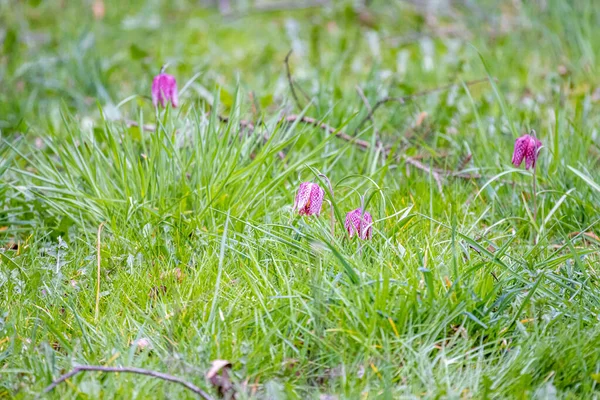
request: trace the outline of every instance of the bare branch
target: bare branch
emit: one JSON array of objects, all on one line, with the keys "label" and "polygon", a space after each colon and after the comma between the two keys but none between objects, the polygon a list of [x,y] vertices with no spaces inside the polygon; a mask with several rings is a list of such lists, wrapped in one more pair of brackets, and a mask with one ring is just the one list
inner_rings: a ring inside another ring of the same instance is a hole
[{"label": "bare branch", "polygon": [[349,135],[346,133],[319,121],[311,117],[294,115],[291,115],[284,118],[285,122],[293,122],[297,121],[317,127],[322,129],[326,131],[327,133],[332,134],[339,138],[352,143],[364,150],[367,150],[371,148],[371,144],[368,142]]},{"label": "bare branch", "polygon": [[230,0],[218,0],[218,4],[219,12],[223,15],[227,15],[231,13],[231,9]]},{"label": "bare branch", "polygon": [[[376,102],[373,106],[371,110],[360,122],[355,130],[355,135],[357,135],[359,131],[366,121],[370,120],[377,109],[384,104],[391,102],[397,102],[401,104],[405,104],[407,102],[416,98],[443,91],[459,85],[461,83],[454,83],[426,90],[409,95],[401,97],[385,97]],[[480,83],[487,82],[489,78],[483,78],[481,79],[465,82],[465,85],[468,86],[474,85]]]},{"label": "bare branch", "polygon": [[48,393],[61,383],[64,382],[78,373],[86,371],[95,371],[107,373],[130,373],[143,375],[171,382],[177,383],[183,386],[187,389],[197,394],[202,398],[206,400],[212,400],[211,396],[200,388],[189,382],[177,377],[159,372],[133,367],[112,367],[88,365],[79,365],[69,372],[61,376],[44,389],[42,393]]},{"label": "bare branch", "polygon": [[286,56],[284,60],[284,61],[286,68],[287,76],[290,89],[296,105],[300,111],[304,110],[303,109],[302,105],[301,105],[295,90],[290,69],[289,62],[289,58],[294,50],[290,50]]},{"label": "bare branch", "polygon": [[412,158],[408,157],[403,157],[406,163],[414,166],[419,169],[431,174],[431,175],[435,180],[439,191],[443,194],[442,187],[443,189],[442,179],[440,175],[437,170],[433,169],[426,165]]},{"label": "bare branch", "polygon": [[[358,138],[338,129],[311,117],[292,114],[281,118],[280,122],[292,123],[297,122],[314,126],[325,131],[329,134],[333,135],[356,146],[361,150],[368,151],[373,147],[370,142]],[[446,176],[465,179],[478,179],[482,177],[480,174],[461,171],[444,170],[436,168],[431,168],[417,160],[422,156],[409,157],[406,156],[402,157],[396,157],[398,161],[404,160],[405,163],[432,174],[439,189],[442,184],[442,177]],[[249,133],[253,133],[256,127],[253,122],[246,120],[240,120],[239,123],[240,128],[247,129]],[[376,149],[380,149],[385,156],[389,156],[392,146],[384,146],[378,139],[376,145]],[[218,115],[219,122],[227,123],[230,121],[229,117]],[[270,135],[266,132],[263,136],[264,143],[269,140]],[[138,124],[132,121],[126,121],[128,126],[138,126]],[[278,155],[280,159],[285,159],[285,153],[279,151]],[[154,131],[154,126],[146,126],[150,131]]]},{"label": "bare branch", "polygon": [[258,11],[268,12],[269,11],[294,10],[324,6],[329,4],[329,0],[316,0],[312,1],[290,1],[285,3],[279,2],[259,2],[254,5],[254,9]]},{"label": "bare branch", "polygon": [[126,126],[129,127],[138,127],[142,130],[148,132],[154,132],[156,129],[155,125],[151,124],[145,124],[141,126],[140,125],[140,124],[135,121],[131,120],[125,120]]}]

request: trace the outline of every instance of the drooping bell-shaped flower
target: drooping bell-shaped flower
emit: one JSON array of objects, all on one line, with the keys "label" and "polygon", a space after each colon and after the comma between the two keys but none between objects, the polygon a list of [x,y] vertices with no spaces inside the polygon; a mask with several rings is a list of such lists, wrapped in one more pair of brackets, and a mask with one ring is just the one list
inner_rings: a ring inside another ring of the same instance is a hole
[{"label": "drooping bell-shaped flower", "polygon": [[318,184],[309,182],[302,182],[299,188],[295,199],[294,210],[298,210],[300,215],[315,215],[319,216],[324,198],[324,191]]},{"label": "drooping bell-shaped flower", "polygon": [[152,100],[155,107],[159,104],[164,108],[169,101],[173,107],[178,107],[178,92],[176,78],[161,71],[162,72],[153,79],[152,88]]},{"label": "drooping bell-shaped flower", "polygon": [[525,169],[534,168],[537,161],[539,149],[542,147],[542,143],[535,137],[529,134],[525,134],[517,139],[515,142],[514,150],[512,158],[512,162],[515,167],[519,167],[525,159]]},{"label": "drooping bell-shaped flower", "polygon": [[359,208],[354,210],[347,213],[345,221],[345,228],[351,239],[355,234],[361,239],[366,240],[372,238],[372,229],[373,221],[371,215],[366,211],[363,213],[361,208]]}]

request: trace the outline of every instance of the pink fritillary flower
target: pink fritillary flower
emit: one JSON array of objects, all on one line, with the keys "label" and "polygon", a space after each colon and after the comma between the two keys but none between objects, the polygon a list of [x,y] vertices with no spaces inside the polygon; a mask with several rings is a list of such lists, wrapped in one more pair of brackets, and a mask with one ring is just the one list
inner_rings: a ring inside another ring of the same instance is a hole
[{"label": "pink fritillary flower", "polygon": [[345,221],[345,228],[351,238],[356,234],[360,239],[365,240],[372,238],[372,227],[373,221],[371,215],[365,211],[364,214],[360,208],[354,210],[347,213]]},{"label": "pink fritillary flower", "polygon": [[525,161],[525,168],[527,169],[534,168],[538,157],[538,153],[540,148],[542,147],[542,143],[538,139],[531,135],[525,134],[516,140],[513,154],[512,158],[512,162],[515,167],[520,166],[524,159]]},{"label": "pink fritillary flower", "polygon": [[298,211],[300,215],[318,215],[319,217],[324,197],[324,191],[318,184],[309,182],[302,182],[299,188],[295,200],[294,209]]},{"label": "pink fritillary flower", "polygon": [[155,107],[158,107],[159,102],[163,109],[170,100],[173,107],[178,107],[178,92],[176,79],[172,76],[161,71],[161,73],[154,78],[152,85],[152,100]]}]

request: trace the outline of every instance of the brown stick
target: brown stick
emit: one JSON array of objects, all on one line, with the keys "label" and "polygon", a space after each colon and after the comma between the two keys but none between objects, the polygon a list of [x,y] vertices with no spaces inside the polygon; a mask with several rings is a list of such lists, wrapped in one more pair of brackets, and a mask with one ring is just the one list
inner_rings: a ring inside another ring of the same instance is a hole
[{"label": "brown stick", "polygon": [[432,176],[435,180],[439,190],[441,194],[442,192],[442,188],[443,188],[441,176],[440,175],[436,170],[429,167],[414,159],[409,157],[405,157],[404,159],[406,163],[414,166],[428,173],[431,173]]},{"label": "brown stick", "polygon": [[268,12],[269,11],[294,10],[317,7],[322,6],[329,4],[329,0],[315,0],[313,1],[306,1],[302,2],[298,1],[290,1],[286,3],[279,2],[275,2],[275,4],[267,3],[269,2],[255,4],[254,9],[258,11]]},{"label": "brown stick", "polygon": [[[341,139],[357,146],[362,150],[368,150],[372,147],[370,142],[359,139],[324,123],[322,123],[311,117],[294,115],[290,115],[281,119],[281,121],[292,123],[297,121],[306,124],[311,125],[324,130],[328,133],[332,134]],[[407,163],[432,175],[435,180],[438,187],[441,192],[442,184],[442,176],[450,176],[465,179],[476,179],[481,178],[481,174],[472,174],[459,171],[447,171],[429,167],[419,161],[415,158],[407,157],[397,158],[402,159]],[[251,130],[254,129],[254,125],[250,122],[241,119],[240,126],[245,127]],[[391,147],[381,147],[386,155],[391,151]],[[219,119],[223,122],[228,122],[229,118],[220,116]],[[383,146],[378,141],[378,146]]]},{"label": "brown stick", "polygon": [[[366,121],[370,120],[377,109],[384,104],[390,102],[398,102],[404,104],[408,101],[412,100],[416,98],[428,95],[434,93],[446,90],[459,85],[459,83],[453,83],[442,86],[426,90],[409,95],[401,97],[385,97],[376,102],[366,116],[360,122],[355,130],[355,135],[357,135],[360,129]],[[483,78],[481,79],[465,82],[465,86],[469,86],[488,81],[488,78]]]},{"label": "brown stick", "polygon": [[327,133],[332,134],[339,138],[352,143],[364,150],[367,150],[371,148],[371,144],[368,142],[349,135],[344,132],[337,129],[324,123],[322,123],[315,119],[311,117],[294,115],[290,115],[283,118],[284,121],[291,123],[297,121],[310,125],[317,127],[326,131]]},{"label": "brown stick", "polygon": [[[365,140],[359,139],[325,123],[320,122],[314,118],[306,116],[301,116],[293,114],[286,117],[282,117],[280,121],[285,122],[292,123],[297,121],[306,124],[311,125],[324,130],[328,133],[353,144],[365,151],[371,149],[371,143]],[[408,164],[409,164],[428,173],[431,171],[434,178],[439,188],[441,184],[441,176],[450,176],[465,179],[476,179],[481,178],[481,174],[472,174],[459,171],[447,171],[431,168],[421,163],[416,158],[406,157],[402,158]],[[239,124],[241,128],[246,128],[251,132],[255,130],[255,126],[252,122],[245,120],[240,120]],[[387,146],[383,147],[381,143],[377,141],[377,146],[382,148],[385,154],[389,154],[391,147]],[[219,115],[218,118],[222,123],[229,123],[229,118]],[[126,120],[127,126],[138,126],[137,122]],[[286,156],[281,151],[278,155],[282,160]],[[154,131],[154,127],[152,127],[148,130]],[[268,135],[265,135],[265,140],[268,140]]]},{"label": "brown stick", "polygon": [[177,377],[159,372],[133,367],[112,367],[88,365],[79,365],[69,372],[61,376],[44,389],[42,393],[48,393],[61,383],[81,372],[88,371],[95,371],[107,373],[111,372],[120,373],[131,373],[143,375],[171,382],[177,383],[183,386],[187,389],[197,394],[202,398],[206,400],[212,400],[212,397],[200,388],[189,382]]},{"label": "brown stick", "polygon": [[156,129],[155,125],[151,124],[145,124],[140,127],[139,123],[136,122],[132,120],[125,120],[126,126],[129,127],[139,127],[144,131],[150,132],[154,132]]},{"label": "brown stick", "polygon": [[294,99],[295,103],[299,110],[299,111],[303,111],[303,107],[301,105],[295,90],[294,85],[291,74],[289,63],[289,58],[293,51],[293,49],[287,53],[287,54],[284,60],[284,61],[286,68],[287,77],[291,92]]}]

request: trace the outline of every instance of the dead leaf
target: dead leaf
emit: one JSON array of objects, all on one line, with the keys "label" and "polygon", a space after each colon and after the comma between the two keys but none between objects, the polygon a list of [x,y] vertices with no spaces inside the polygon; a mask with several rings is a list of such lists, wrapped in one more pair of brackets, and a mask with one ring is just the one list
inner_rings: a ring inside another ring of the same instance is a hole
[{"label": "dead leaf", "polygon": [[600,86],[594,90],[594,91],[592,95],[592,101],[600,101]]},{"label": "dead leaf", "polygon": [[572,232],[567,236],[571,239],[577,236],[581,236],[583,240],[589,244],[596,242],[596,243],[600,242],[600,237],[593,232],[590,231],[586,232]]},{"label": "dead leaf", "polygon": [[149,296],[151,299],[155,299],[159,297],[161,295],[166,293],[167,289],[165,285],[160,285],[159,287],[155,286],[150,289]]},{"label": "dead leaf", "polygon": [[557,72],[558,70],[559,75],[563,76],[567,75],[569,71],[568,70],[566,66],[561,64],[557,68]]},{"label": "dead leaf", "polygon": [[137,350],[141,351],[152,348],[152,346],[150,340],[146,338],[141,338],[134,343],[136,346]]},{"label": "dead leaf", "polygon": [[220,396],[226,398],[234,398],[234,389],[233,385],[230,380],[229,375],[232,365],[229,361],[225,360],[218,359],[213,361],[211,367],[208,371],[205,376],[209,381],[217,390]]},{"label": "dead leaf", "polygon": [[362,379],[365,373],[365,369],[363,365],[360,365],[357,372],[357,377],[360,379]]},{"label": "dead leaf", "polygon": [[428,116],[427,112],[424,112],[424,111],[420,113],[417,118],[415,126],[416,124],[417,128],[419,126],[421,126],[424,121]]},{"label": "dead leaf", "polygon": [[6,245],[5,249],[8,250],[13,250],[18,251],[19,249],[19,244],[15,242],[11,241]]},{"label": "dead leaf", "polygon": [[469,163],[472,159],[472,154],[468,153],[468,154],[461,158],[461,159],[456,169],[456,171],[462,171]]},{"label": "dead leaf", "polygon": [[98,20],[103,19],[105,15],[105,5],[103,0],[95,0],[92,5],[92,11],[95,19]]},{"label": "dead leaf", "polygon": [[176,278],[179,283],[181,283],[183,280],[183,274],[180,268],[176,267],[173,271]]},{"label": "dead leaf", "polygon": [[377,24],[377,20],[373,14],[367,10],[363,8],[358,14],[358,19],[360,24],[370,28],[374,28]]}]

